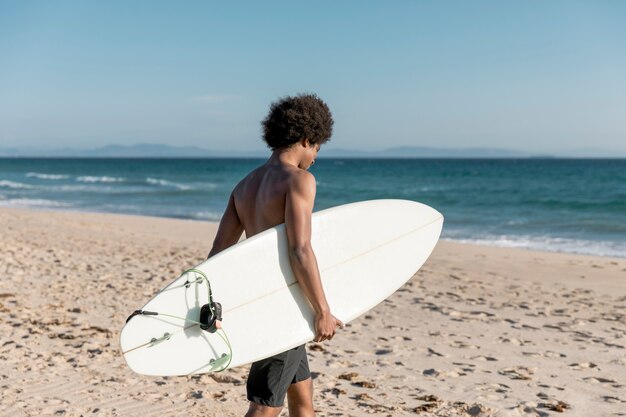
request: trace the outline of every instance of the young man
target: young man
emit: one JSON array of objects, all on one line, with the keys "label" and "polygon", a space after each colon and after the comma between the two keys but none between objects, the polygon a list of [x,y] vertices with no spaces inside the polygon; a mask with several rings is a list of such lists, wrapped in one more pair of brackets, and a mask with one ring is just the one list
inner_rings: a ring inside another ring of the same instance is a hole
[{"label": "young man", "polygon": [[[315,177],[307,171],[314,162],[321,145],[328,141],[332,133],[333,119],[327,105],[315,95],[305,94],[284,98],[272,104],[269,113],[262,123],[264,140],[273,152],[269,159],[261,166],[250,173],[234,188],[219,226],[209,257],[236,243],[244,231],[250,237],[284,222],[288,242],[290,263],[294,274],[315,312],[315,341],[319,342],[332,339],[338,326],[343,327],[342,323],[331,314],[322,286],[316,259],[311,246],[311,219],[316,190]],[[313,388],[304,345],[252,364],[247,383],[247,396],[250,402],[246,417],[278,416],[287,395],[290,417],[307,417],[315,415],[312,402]]]}]

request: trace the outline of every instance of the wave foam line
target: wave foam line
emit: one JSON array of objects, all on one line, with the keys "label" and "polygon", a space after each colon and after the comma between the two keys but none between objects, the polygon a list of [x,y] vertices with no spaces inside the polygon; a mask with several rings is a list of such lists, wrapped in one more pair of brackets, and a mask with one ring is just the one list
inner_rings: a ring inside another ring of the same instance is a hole
[{"label": "wave foam line", "polygon": [[188,190],[192,188],[191,186],[186,185],[173,182],[161,179],[146,177],[146,182],[153,185],[158,185],[168,187],[173,187],[182,190]]},{"label": "wave foam line", "polygon": [[122,182],[125,181],[125,178],[120,177],[98,176],[80,176],[76,178],[76,181],[90,183],[96,183],[100,182],[105,183]]},{"label": "wave foam line", "polygon": [[0,180],[0,187],[10,188],[15,189],[27,189],[34,188],[30,185],[26,184],[7,180]]},{"label": "wave foam line", "polygon": [[26,177],[32,177],[40,179],[51,180],[56,180],[65,179],[69,178],[69,175],[61,174],[49,174],[33,172],[28,172],[27,174],[26,172]]},{"label": "wave foam line", "polygon": [[617,257],[622,258],[626,257],[626,244],[622,244],[618,242],[553,237],[549,236],[507,235],[500,235],[498,236],[489,236],[473,238],[465,238],[445,236],[442,238],[461,243],[466,243],[501,247],[516,248],[554,252],[580,254],[598,256]]},{"label": "wave foam line", "polygon": [[21,208],[49,208],[72,207],[72,205],[68,203],[44,199],[17,198],[15,199],[0,200],[0,206],[6,207]]}]

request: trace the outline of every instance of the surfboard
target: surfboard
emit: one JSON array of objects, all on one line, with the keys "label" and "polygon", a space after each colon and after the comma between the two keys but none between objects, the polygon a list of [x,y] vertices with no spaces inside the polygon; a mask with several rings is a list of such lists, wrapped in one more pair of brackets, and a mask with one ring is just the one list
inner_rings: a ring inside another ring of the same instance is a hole
[{"label": "surfboard", "polygon": [[[159,376],[184,375],[219,371],[251,363],[310,341],[314,338],[314,313],[292,272],[288,256],[284,223],[242,241],[185,272],[156,294],[140,311],[158,313],[154,315],[138,314],[129,319],[121,331],[120,344],[123,355],[130,369],[139,374]],[[391,199],[367,201],[343,205],[313,213],[311,244],[316,255],[322,282],[331,312],[346,324],[366,312],[391,295],[415,274],[427,259],[438,241],[443,223],[443,216],[433,208],[417,202]],[[221,304],[223,310],[222,329],[212,333],[199,328],[200,309],[209,301],[209,284],[213,299]],[[341,330],[334,338],[341,338]]]}]

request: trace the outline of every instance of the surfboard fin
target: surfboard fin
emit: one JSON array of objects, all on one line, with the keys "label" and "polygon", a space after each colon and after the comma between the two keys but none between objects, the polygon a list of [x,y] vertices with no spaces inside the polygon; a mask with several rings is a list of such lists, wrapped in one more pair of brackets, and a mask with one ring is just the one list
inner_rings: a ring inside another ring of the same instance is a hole
[{"label": "surfboard fin", "polygon": [[152,338],[150,342],[150,347],[154,346],[164,341],[169,340],[172,335],[172,334],[166,332],[162,337],[158,338]]},{"label": "surfboard fin", "polygon": [[231,359],[231,355],[226,353],[223,353],[220,358],[216,359],[211,359],[209,362],[210,370],[214,372],[217,368],[221,368],[220,371],[224,370],[228,365],[229,364]]}]

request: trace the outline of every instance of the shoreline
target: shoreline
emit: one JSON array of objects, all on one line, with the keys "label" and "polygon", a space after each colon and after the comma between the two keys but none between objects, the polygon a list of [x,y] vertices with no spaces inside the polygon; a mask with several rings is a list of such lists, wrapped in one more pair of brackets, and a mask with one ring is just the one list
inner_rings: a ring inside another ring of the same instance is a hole
[{"label": "shoreline", "polygon": [[[626,299],[626,259],[503,248],[441,241],[425,265],[398,291],[364,315],[351,322],[330,342],[307,345],[318,416],[408,416],[418,414],[452,417],[548,416],[560,408],[567,415],[613,415],[624,408],[626,332]],[[41,415],[146,417],[158,414],[199,416],[241,416],[247,408],[245,394],[246,366],[217,374],[156,378],[133,374],[125,364],[119,349],[118,336],[127,316],[188,267],[205,260],[218,224],[214,223],[145,216],[1,208],[0,221],[5,227],[0,245],[0,271],[5,272],[0,283],[0,358],[0,379],[4,389],[0,404],[0,417]]]},{"label": "shoreline", "polygon": [[[212,225],[216,227],[219,225],[219,221],[188,218],[167,217],[155,216],[144,214],[115,213],[111,212],[99,212],[59,209],[41,208],[31,207],[27,208],[9,207],[4,207],[0,206],[0,212],[5,211],[44,213],[68,213],[76,215],[83,215],[110,216],[122,218],[143,218],[159,220],[170,220],[188,222],[204,223]],[[606,255],[601,255],[578,252],[570,252],[553,250],[491,244],[492,243],[469,242],[465,239],[458,239],[440,238],[440,242],[447,242],[453,244],[494,248],[517,250],[542,253],[555,254],[572,255],[586,257],[595,257],[605,259],[626,260],[626,254],[622,257]],[[444,221],[444,229],[445,227],[445,219]]]}]

